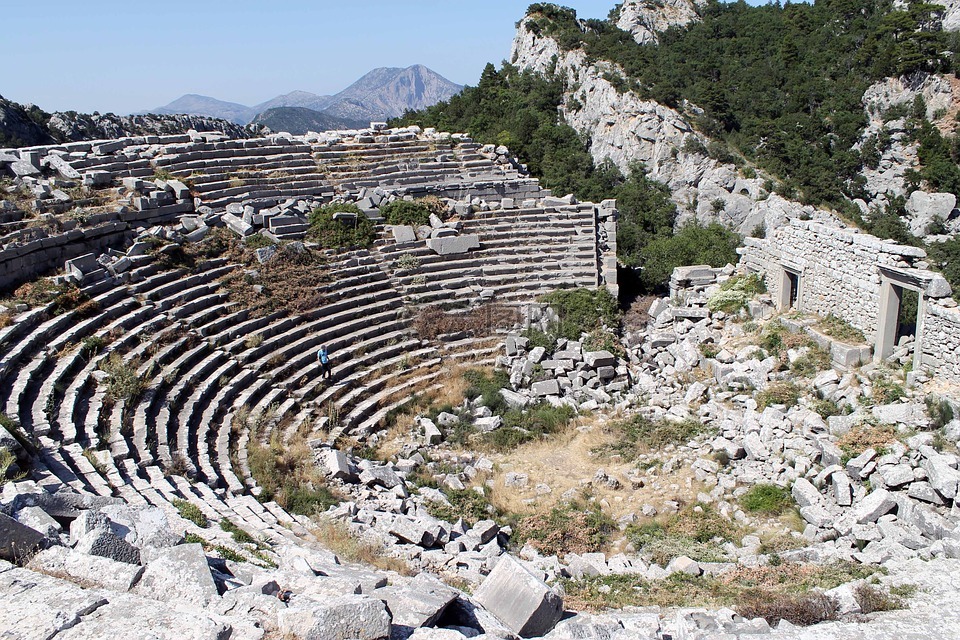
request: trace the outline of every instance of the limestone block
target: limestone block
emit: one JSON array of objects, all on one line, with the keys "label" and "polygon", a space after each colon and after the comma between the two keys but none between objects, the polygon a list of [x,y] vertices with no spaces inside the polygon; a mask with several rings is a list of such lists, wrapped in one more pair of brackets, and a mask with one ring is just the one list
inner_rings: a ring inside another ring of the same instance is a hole
[{"label": "limestone block", "polygon": [[56,539],[62,528],[59,522],[50,516],[39,507],[32,506],[30,507],[25,507],[16,512],[14,516],[18,522],[42,533],[43,535],[52,539]]},{"label": "limestone block", "polygon": [[865,497],[857,506],[854,513],[856,520],[859,524],[863,524],[876,521],[880,517],[891,511],[897,506],[897,502],[889,492],[884,489],[876,489]]},{"label": "limestone block", "polygon": [[157,600],[166,602],[177,601],[203,606],[218,598],[218,592],[201,545],[197,542],[154,551],[144,570],[142,577],[134,589],[136,593]]},{"label": "limestone block", "polygon": [[370,487],[379,485],[389,489],[402,485],[403,481],[396,473],[393,469],[388,466],[371,466],[362,470],[360,474],[360,482]]},{"label": "limestone block", "polygon": [[330,477],[350,482],[354,482],[358,479],[356,470],[344,453],[336,449],[323,449],[317,456],[318,462],[322,470]]},{"label": "limestone block", "polygon": [[43,533],[21,523],[0,512],[0,559],[6,560],[10,562],[17,562],[26,557],[32,552],[46,543],[46,539]]},{"label": "limestone block", "polygon": [[935,490],[942,496],[947,499],[954,499],[958,494],[958,485],[960,485],[960,472],[950,466],[945,457],[940,455],[932,455],[926,459],[921,463],[921,467],[926,471],[928,481]]},{"label": "limestone block", "polygon": [[596,369],[602,367],[611,367],[616,366],[616,356],[605,350],[599,350],[601,351],[588,352],[584,353],[583,356],[584,362],[590,367]]},{"label": "limestone block", "polygon": [[480,247],[479,236],[474,234],[466,234],[455,237],[435,238],[431,238],[426,241],[428,247],[439,255],[450,255],[463,254]]},{"label": "limestone block", "polygon": [[27,568],[68,579],[88,588],[92,587],[107,589],[113,591],[126,592],[133,588],[143,572],[142,566],[119,562],[103,557],[85,554],[66,547],[55,546],[42,551],[32,558]]},{"label": "limestone block", "polygon": [[529,404],[530,400],[526,395],[504,388],[499,390],[500,394],[510,407],[519,408],[523,408]]},{"label": "limestone block", "polygon": [[388,530],[390,534],[405,542],[427,548],[433,547],[437,540],[437,533],[435,524],[424,519],[415,519],[404,516],[398,516]]},{"label": "limestone block", "polygon": [[299,640],[384,640],[390,637],[391,629],[391,618],[384,603],[378,599],[361,595],[345,595],[320,602],[304,597],[297,597],[292,600],[288,609],[279,612],[278,625],[281,636]]},{"label": "limestone block", "polygon": [[140,550],[113,533],[109,528],[100,526],[84,534],[76,544],[75,549],[82,553],[98,556],[129,564],[139,565],[141,560]]},{"label": "limestone block", "polygon": [[377,591],[374,595],[384,600],[392,616],[392,624],[413,628],[433,626],[457,597],[457,592],[427,573],[421,573],[406,585],[400,586],[391,586]]},{"label": "limestone block", "polygon": [[[57,640],[101,640],[105,638],[148,638],[152,640],[224,640],[259,636],[262,631],[242,619],[236,620],[237,629],[220,619],[216,619],[201,612],[175,609],[168,605],[132,595],[115,595],[103,606],[82,617],[80,623],[56,635]],[[247,628],[255,635],[244,635]]]},{"label": "limestone block", "polygon": [[544,635],[554,627],[563,613],[563,599],[512,555],[504,555],[476,592],[474,599],[488,611],[492,613],[515,633],[523,637],[535,637]]},{"label": "limestone block", "polygon": [[395,242],[399,244],[409,242],[413,242],[417,240],[416,230],[412,226],[404,225],[397,225],[390,228],[393,234]]},{"label": "limestone block", "polygon": [[695,561],[686,556],[682,556],[675,558],[667,565],[666,570],[669,574],[682,573],[693,576],[699,576],[702,571],[700,565]]},{"label": "limestone block", "polygon": [[820,504],[821,500],[820,494],[816,487],[809,481],[805,478],[798,478],[793,485],[791,493],[794,499],[800,507],[804,507],[813,505]]},{"label": "limestone block", "polygon": [[226,213],[221,216],[222,222],[233,232],[242,237],[246,237],[253,234],[255,230],[252,226],[241,218],[233,214]]},{"label": "limestone block", "polygon": [[539,397],[551,395],[560,395],[560,386],[558,381],[554,379],[534,383],[531,387],[531,389],[534,395]]},{"label": "limestone block", "polygon": [[85,616],[108,603],[102,593],[83,589],[68,582],[20,568],[14,568],[0,572],[0,591],[3,595],[3,604],[0,608],[0,626],[5,636],[12,638],[47,638],[62,637],[59,633],[74,626]]},{"label": "limestone block", "polygon": [[116,535],[123,538],[127,542],[141,549],[149,547],[165,548],[174,546],[180,542],[182,538],[171,530],[165,512],[157,507],[132,507],[125,505],[111,505],[101,508],[100,512],[110,520],[110,529]]}]

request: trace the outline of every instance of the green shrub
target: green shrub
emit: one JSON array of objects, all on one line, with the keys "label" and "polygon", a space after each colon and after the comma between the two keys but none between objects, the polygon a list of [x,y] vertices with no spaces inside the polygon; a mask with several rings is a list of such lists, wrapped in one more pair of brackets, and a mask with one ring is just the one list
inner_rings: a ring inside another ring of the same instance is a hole
[{"label": "green shrub", "polygon": [[541,402],[524,409],[510,409],[503,414],[503,426],[483,436],[483,441],[497,451],[509,451],[520,445],[561,431],[576,415],[576,410],[567,405],[556,407],[545,402]]},{"label": "green shrub", "polygon": [[573,340],[579,340],[582,333],[590,333],[605,326],[609,328],[618,329],[622,316],[617,299],[612,296],[606,288],[591,289],[579,288],[577,289],[558,290],[540,297],[540,301],[550,306],[558,314],[558,320],[554,329],[557,335]]},{"label": "green shrub", "polygon": [[204,513],[198,507],[187,500],[178,499],[173,501],[173,505],[178,511],[181,517],[194,523],[199,527],[204,528],[209,526],[208,520]]},{"label": "green shrub", "polygon": [[722,284],[719,290],[709,297],[707,305],[712,312],[722,311],[728,313],[736,313],[745,308],[748,301],[756,295],[766,292],[766,286],[762,278],[757,274],[749,274],[731,278]]},{"label": "green shrub", "polygon": [[860,344],[865,343],[866,339],[862,331],[854,327],[848,322],[832,314],[828,314],[828,316],[820,321],[817,326],[817,329],[826,335],[840,341],[855,344]]},{"label": "green shrub", "polygon": [[241,562],[248,562],[247,558],[235,551],[223,545],[218,545],[213,548],[224,560],[240,563]]},{"label": "green shrub", "polygon": [[430,224],[429,218],[431,213],[430,209],[423,203],[403,200],[396,200],[381,207],[380,212],[388,224],[395,225],[408,225],[416,227]]},{"label": "green shrub", "polygon": [[878,404],[890,404],[895,402],[906,396],[906,391],[902,384],[885,375],[880,375],[873,382],[873,400]]},{"label": "green shrub", "polygon": [[251,535],[228,519],[225,518],[220,521],[220,526],[222,530],[230,534],[234,541],[241,544],[257,544],[256,540]]},{"label": "green shrub", "polygon": [[954,412],[952,407],[948,401],[942,398],[938,398],[932,395],[925,397],[925,405],[933,427],[935,429],[941,429],[954,419]]},{"label": "green shrub", "polygon": [[499,391],[510,386],[509,375],[506,371],[497,369],[491,373],[487,373],[481,370],[470,370],[464,373],[464,379],[470,384],[464,393],[465,398],[472,401],[482,396],[483,405],[491,409],[494,414],[503,415],[509,408]]},{"label": "green shrub", "polygon": [[550,351],[556,346],[556,337],[549,334],[536,328],[530,327],[522,332],[522,336],[527,338],[529,342],[529,348],[541,347]]},{"label": "green shrub", "polygon": [[791,365],[791,371],[798,376],[811,376],[827,369],[831,366],[831,356],[828,351],[817,345],[808,346],[807,352],[794,361]]},{"label": "green shrub", "polygon": [[767,515],[779,515],[794,506],[794,502],[790,493],[786,489],[770,484],[757,484],[740,497],[739,501],[742,507],[749,512]]},{"label": "green shrub", "polygon": [[286,509],[293,514],[308,516],[312,516],[327,510],[331,506],[339,504],[341,500],[326,487],[322,485],[311,487],[303,485],[285,488],[286,504]]},{"label": "green shrub", "polygon": [[683,509],[676,514],[660,522],[656,521],[641,525],[628,527],[625,535],[643,555],[663,566],[669,563],[673,558],[685,555],[695,560],[705,562],[716,562],[725,560],[726,556],[721,547],[722,543],[737,540],[742,533],[739,526],[725,518],[709,505],[697,504]]},{"label": "green shrub", "polygon": [[[333,249],[366,248],[371,247],[376,239],[376,227],[356,205],[337,203],[315,209],[309,216],[310,227],[307,234],[308,239],[316,242],[324,248]],[[336,213],[355,214],[355,218],[348,220],[338,220],[333,218]]]},{"label": "green shrub", "polygon": [[813,411],[814,411],[824,419],[826,419],[831,416],[840,415],[842,412],[836,402],[828,399],[817,399],[812,402],[811,407]]},{"label": "green shrub", "polygon": [[716,223],[705,226],[690,222],[671,237],[660,237],[651,241],[640,250],[641,265],[640,280],[642,286],[649,290],[661,288],[669,279],[674,269],[678,267],[699,264],[705,264],[715,267],[721,267],[727,264],[735,264],[739,258],[736,249],[741,245],[741,237],[735,233]]},{"label": "green shrub", "polygon": [[123,357],[118,353],[113,353],[99,364],[101,370],[108,374],[106,379],[107,395],[115,401],[125,401],[129,404],[134,403],[144,391],[145,385],[143,378],[138,375],[139,361],[124,362]]}]

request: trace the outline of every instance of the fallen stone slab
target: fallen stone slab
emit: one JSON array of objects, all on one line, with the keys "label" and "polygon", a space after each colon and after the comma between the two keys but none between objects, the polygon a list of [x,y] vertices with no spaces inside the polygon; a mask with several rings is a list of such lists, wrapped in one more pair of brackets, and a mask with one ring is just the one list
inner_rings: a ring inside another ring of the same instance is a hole
[{"label": "fallen stone slab", "polygon": [[882,516],[893,510],[897,505],[897,501],[889,492],[884,489],[876,489],[865,497],[858,505],[854,512],[854,516],[858,524],[863,524],[871,522],[875,522]]},{"label": "fallen stone slab", "polygon": [[47,538],[40,532],[0,512],[0,559],[15,563],[21,561],[38,549],[47,544]]},{"label": "fallen stone slab", "polygon": [[13,568],[0,573],[0,593],[3,597],[0,613],[0,628],[4,638],[49,638],[60,637],[59,633],[78,624],[82,618],[108,603],[102,593],[83,589],[71,583],[21,568]]},{"label": "fallen stone slab", "polygon": [[406,585],[389,587],[376,591],[375,595],[385,602],[392,616],[392,624],[413,628],[434,626],[449,606],[458,596],[457,592],[428,574],[422,572]]},{"label": "fallen stone slab", "polygon": [[121,592],[127,592],[136,584],[143,572],[144,567],[115,561],[103,557],[88,555],[66,547],[55,546],[42,551],[32,558],[27,567],[32,570],[68,580],[86,588],[100,588]]},{"label": "fallen stone slab", "polygon": [[504,555],[476,592],[474,598],[481,606],[494,615],[515,633],[523,637],[535,637],[545,635],[557,624],[563,612],[563,599],[512,555]]},{"label": "fallen stone slab", "polygon": [[358,478],[357,473],[355,468],[344,453],[336,449],[323,449],[317,456],[318,462],[322,470],[330,477],[349,482],[355,482]]},{"label": "fallen stone slab", "polygon": [[554,379],[534,383],[530,388],[535,396],[560,395],[560,389],[559,382]]},{"label": "fallen stone slab", "polygon": [[615,356],[606,350],[599,350],[601,351],[585,352],[583,355],[584,362],[590,367],[596,369],[602,367],[609,367],[616,366],[617,361]]},{"label": "fallen stone slab", "polygon": [[432,250],[439,255],[450,255],[463,254],[480,247],[479,236],[474,234],[467,234],[454,237],[431,238],[426,241],[427,246]]},{"label": "fallen stone slab", "polygon": [[90,613],[83,616],[78,624],[56,635],[57,640],[101,640],[105,638],[148,638],[152,640],[226,640],[239,637],[249,637],[242,634],[237,635],[230,624],[195,611],[183,611],[158,602],[135,596],[124,594],[110,597],[110,601]]},{"label": "fallen stone slab", "polygon": [[363,595],[347,595],[320,602],[303,597],[295,597],[291,600],[289,608],[278,613],[278,626],[281,637],[301,640],[384,640],[390,637],[391,627],[390,615],[383,601]]},{"label": "fallen stone slab", "polygon": [[201,545],[197,542],[153,551],[140,580],[134,591],[140,595],[165,602],[176,601],[191,603],[202,607],[218,597],[218,592]]},{"label": "fallen stone slab", "polygon": [[434,524],[421,518],[415,519],[404,516],[398,516],[389,529],[389,533],[404,542],[417,545],[426,548],[433,547],[437,540],[437,537]]}]

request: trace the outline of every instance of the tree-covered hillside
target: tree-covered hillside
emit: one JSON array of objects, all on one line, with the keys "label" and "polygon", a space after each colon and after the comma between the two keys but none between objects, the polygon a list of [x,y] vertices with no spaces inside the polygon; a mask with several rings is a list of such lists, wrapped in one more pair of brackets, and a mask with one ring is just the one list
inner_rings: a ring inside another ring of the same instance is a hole
[{"label": "tree-covered hillside", "polygon": [[555,38],[564,49],[582,48],[591,60],[610,60],[623,68],[627,77],[611,79],[618,87],[676,108],[688,100],[706,112],[693,122],[701,131],[726,142],[782,181],[777,191],[807,203],[845,207],[847,198],[860,197],[862,158],[854,148],[867,121],[861,103],[865,89],[876,80],[918,71],[955,72],[957,35],[933,29],[944,10],[938,5],[912,1],[907,10],[894,10],[891,0],[819,0],[813,4],[791,3],[752,7],[743,2],[706,4],[699,22],[661,34],[659,45],[638,46],[629,34],[602,20],[577,21],[575,11],[549,4],[531,4],[529,28]]}]

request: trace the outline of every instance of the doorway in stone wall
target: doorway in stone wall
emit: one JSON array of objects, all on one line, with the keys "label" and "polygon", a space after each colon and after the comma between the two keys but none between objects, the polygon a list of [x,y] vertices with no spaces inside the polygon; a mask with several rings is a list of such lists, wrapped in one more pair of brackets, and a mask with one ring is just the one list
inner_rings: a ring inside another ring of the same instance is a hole
[{"label": "doorway in stone wall", "polygon": [[801,276],[800,272],[783,266],[780,287],[779,311],[784,311],[798,308],[800,299]]},{"label": "doorway in stone wall", "polygon": [[874,352],[874,359],[879,362],[887,359],[895,352],[899,345],[910,346],[910,354],[916,367],[919,351],[915,346],[920,342],[922,329],[923,284],[906,273],[888,268],[881,268],[880,306],[878,316],[878,327]]}]

